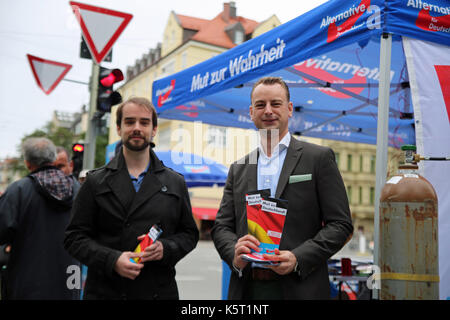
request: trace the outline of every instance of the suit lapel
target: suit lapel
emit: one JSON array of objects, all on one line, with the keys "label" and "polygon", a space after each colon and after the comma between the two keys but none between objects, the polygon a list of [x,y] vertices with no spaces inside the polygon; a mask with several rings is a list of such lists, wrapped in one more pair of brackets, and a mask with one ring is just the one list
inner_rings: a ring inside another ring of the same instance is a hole
[{"label": "suit lapel", "polygon": [[126,168],[120,170],[107,178],[107,183],[115,196],[116,196],[126,212],[127,212],[135,196],[135,192],[130,178],[128,172]]},{"label": "suit lapel", "polygon": [[297,140],[293,137],[291,137],[291,141],[287,150],[286,156],[279,179],[275,195],[276,198],[280,198],[280,197],[284,190],[289,180],[291,174],[295,168],[301,156],[302,152],[302,146],[301,142]]},{"label": "suit lapel", "polygon": [[113,159],[107,166],[107,168],[112,170],[112,173],[106,177],[105,181],[109,188],[112,192],[117,198],[121,204],[125,212],[127,212],[135,196],[135,192],[127,169],[125,163],[122,152],[120,152],[118,156]]},{"label": "suit lapel", "polygon": [[257,190],[257,167],[258,151],[257,149],[255,150],[249,154],[248,160],[247,171],[244,176],[247,177],[247,189],[243,192],[253,191]]},{"label": "suit lapel", "polygon": [[141,206],[145,202],[149,200],[154,194],[158,192],[162,189],[163,185],[159,180],[155,174],[148,171],[138,192],[136,194],[133,202],[129,211],[128,216],[129,216]]}]

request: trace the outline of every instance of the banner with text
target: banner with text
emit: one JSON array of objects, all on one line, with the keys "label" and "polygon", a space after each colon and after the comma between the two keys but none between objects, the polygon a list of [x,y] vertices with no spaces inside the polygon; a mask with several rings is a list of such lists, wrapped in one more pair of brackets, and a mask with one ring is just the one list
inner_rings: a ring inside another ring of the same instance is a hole
[{"label": "banner with text", "polygon": [[[416,125],[417,154],[427,157],[450,157],[450,47],[413,39],[405,38],[403,40],[409,75]],[[450,161],[425,161],[419,163],[420,172],[434,187],[438,196],[439,248],[440,298],[446,300],[450,299],[450,254],[448,248],[450,241],[450,186]]]}]

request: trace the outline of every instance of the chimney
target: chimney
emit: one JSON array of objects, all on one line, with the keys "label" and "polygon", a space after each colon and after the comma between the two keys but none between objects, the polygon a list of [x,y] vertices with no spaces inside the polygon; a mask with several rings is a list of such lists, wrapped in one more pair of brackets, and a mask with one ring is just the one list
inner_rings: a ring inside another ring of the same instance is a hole
[{"label": "chimney", "polygon": [[229,22],[230,20],[230,18],[236,18],[236,6],[234,1],[231,1],[231,2],[223,4],[223,10],[222,17],[225,22]]},{"label": "chimney", "polygon": [[236,18],[237,14],[237,12],[236,5],[234,1],[231,1],[230,4],[229,17],[232,18]]}]

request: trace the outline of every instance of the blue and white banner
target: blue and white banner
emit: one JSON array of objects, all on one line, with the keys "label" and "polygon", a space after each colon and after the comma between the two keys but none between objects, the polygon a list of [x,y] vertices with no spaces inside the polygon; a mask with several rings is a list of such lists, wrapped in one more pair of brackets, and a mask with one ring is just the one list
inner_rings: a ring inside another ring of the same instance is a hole
[{"label": "blue and white banner", "polygon": [[370,38],[373,34],[379,34],[382,20],[381,11],[384,1],[378,0],[362,0],[358,2],[351,0],[340,0],[328,2],[305,14],[262,35],[195,66],[163,79],[156,81],[153,85],[153,91],[152,100],[160,112],[183,103],[230,88],[248,81],[323,53],[346,45]]},{"label": "blue and white banner", "polygon": [[[417,147],[417,153],[426,157],[450,157],[450,47],[408,38],[404,40],[414,107],[416,117]],[[438,197],[438,222],[440,293],[440,298],[450,300],[450,257],[448,247],[450,240],[450,161],[425,161],[419,163],[420,173],[433,185]]]}]

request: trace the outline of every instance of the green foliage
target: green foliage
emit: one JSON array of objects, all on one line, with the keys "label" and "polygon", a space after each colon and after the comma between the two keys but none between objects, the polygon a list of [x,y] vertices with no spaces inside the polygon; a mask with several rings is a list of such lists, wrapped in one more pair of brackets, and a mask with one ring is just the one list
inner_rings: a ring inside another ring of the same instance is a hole
[{"label": "green foliage", "polygon": [[96,141],[96,147],[95,162],[94,164],[96,168],[103,166],[105,163],[106,151],[106,147],[108,144],[108,133],[104,133],[102,134],[97,136]]},{"label": "green foliage", "polygon": [[13,166],[13,171],[18,172],[22,178],[27,175],[28,171],[24,163],[24,159],[22,154],[21,145],[26,138],[37,137],[45,137],[54,142],[55,145],[64,147],[70,154],[71,150],[72,144],[77,141],[80,137],[76,135],[70,130],[66,128],[54,126],[50,121],[45,127],[41,129],[37,129],[30,134],[24,136],[21,140],[21,142],[17,149],[20,155],[19,161],[15,162]]}]

